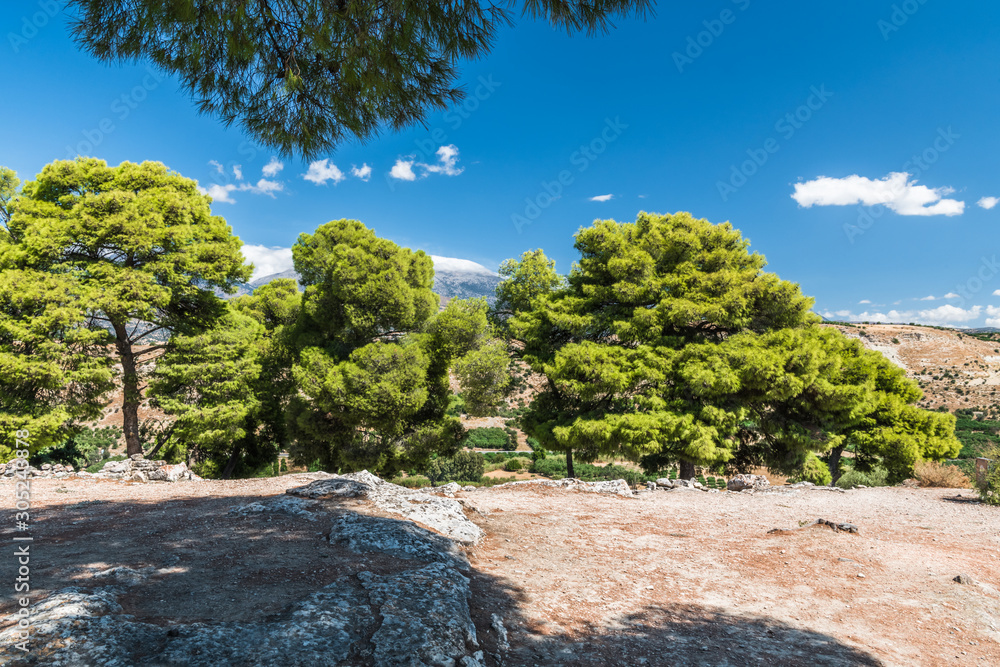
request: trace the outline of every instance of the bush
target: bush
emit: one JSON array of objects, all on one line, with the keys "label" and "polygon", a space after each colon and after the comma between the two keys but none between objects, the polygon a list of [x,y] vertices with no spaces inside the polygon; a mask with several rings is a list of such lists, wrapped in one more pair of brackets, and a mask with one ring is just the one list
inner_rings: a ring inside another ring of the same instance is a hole
[{"label": "bush", "polygon": [[425,472],[427,478],[433,483],[454,481],[465,482],[476,482],[481,481],[485,466],[485,459],[483,455],[477,452],[464,450],[459,452],[453,457],[449,458],[441,457],[431,460]]},{"label": "bush", "polygon": [[539,446],[536,446],[533,451],[531,457],[532,461],[536,461],[543,460],[547,457],[547,451],[543,448]]},{"label": "bush", "polygon": [[503,469],[508,472],[514,472],[521,471],[524,467],[522,459],[518,458],[509,458],[504,464]]},{"label": "bush", "polygon": [[914,467],[914,477],[922,487],[963,488],[971,488],[972,484],[968,476],[957,466],[938,463],[934,461],[920,461]]},{"label": "bush", "polygon": [[517,446],[516,438],[504,429],[499,427],[484,427],[471,429],[463,442],[463,446],[470,448],[487,449],[499,449],[509,451],[515,450]]},{"label": "bush", "polygon": [[982,453],[984,458],[992,459],[992,463],[985,481],[983,485],[976,484],[983,502],[992,505],[1000,505],[1000,446],[995,446]]},{"label": "bush", "polygon": [[36,466],[47,463],[70,465],[77,469],[82,468],[86,469],[97,465],[99,470],[107,459],[109,450],[118,443],[123,434],[120,428],[114,427],[84,428],[59,445],[43,449],[31,457],[31,463]]},{"label": "bush", "polygon": [[425,476],[419,475],[413,475],[415,476],[398,477],[390,481],[393,483],[408,488],[419,488],[426,487],[431,485],[431,480]]},{"label": "bush", "polygon": [[[574,472],[577,478],[583,481],[598,481],[623,479],[631,486],[640,485],[645,482],[655,480],[658,475],[647,475],[637,470],[617,465],[597,466],[585,463],[574,463]],[[565,478],[567,474],[566,460],[564,454],[534,461],[530,468],[531,472],[555,479]]]},{"label": "bush", "polygon": [[882,468],[875,468],[870,471],[866,472],[858,470],[850,470],[839,478],[836,483],[837,487],[848,489],[856,487],[860,485],[871,487],[886,486],[887,482],[888,472]]},{"label": "bush", "polygon": [[798,477],[798,481],[806,481],[821,486],[827,486],[831,484],[832,478],[828,465],[821,460],[814,454],[810,453],[805,460],[801,473]]}]

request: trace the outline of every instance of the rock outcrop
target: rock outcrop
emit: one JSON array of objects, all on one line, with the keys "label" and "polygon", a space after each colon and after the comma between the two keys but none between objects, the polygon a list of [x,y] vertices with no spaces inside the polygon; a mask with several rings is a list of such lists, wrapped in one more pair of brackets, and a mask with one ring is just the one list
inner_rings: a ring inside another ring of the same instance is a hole
[{"label": "rock outcrop", "polygon": [[[70,587],[56,592],[34,607],[30,654],[24,654],[13,646],[19,639],[16,625],[0,634],[0,663],[18,667],[39,664],[82,665],[159,665],[201,667],[229,665],[374,665],[480,667],[484,659],[468,604],[471,596],[468,561],[460,545],[476,543],[483,532],[463,514],[459,501],[413,492],[364,472],[343,476],[328,476],[278,496],[235,507],[227,513],[233,522],[247,516],[274,515],[277,521],[287,521],[288,515],[329,524],[328,543],[393,563],[386,574],[365,569],[343,576],[288,607],[282,614],[255,622],[189,622],[165,626],[149,623],[125,613],[118,597],[145,584],[156,568],[113,567],[93,575],[96,588]],[[115,474],[155,475],[164,465],[117,466]],[[344,505],[343,499],[361,499],[379,514],[397,514],[399,519],[362,513],[354,501]]]},{"label": "rock outcrop", "polygon": [[483,537],[483,531],[466,517],[458,501],[415,491],[385,481],[365,471],[315,481],[303,487],[290,489],[285,493],[309,499],[363,497],[385,512],[399,515],[428,527],[462,544],[471,545],[478,543]]},{"label": "rock outcrop", "polygon": [[734,491],[756,491],[765,490],[770,488],[770,484],[766,477],[761,475],[743,474],[738,474],[728,480],[727,485],[727,490]]},{"label": "rock outcrop", "polygon": [[568,489],[589,492],[604,493],[629,497],[633,497],[633,492],[625,480],[614,480],[586,482],[573,478],[567,478],[559,480],[525,480],[506,483],[491,488],[495,489],[538,486]]}]

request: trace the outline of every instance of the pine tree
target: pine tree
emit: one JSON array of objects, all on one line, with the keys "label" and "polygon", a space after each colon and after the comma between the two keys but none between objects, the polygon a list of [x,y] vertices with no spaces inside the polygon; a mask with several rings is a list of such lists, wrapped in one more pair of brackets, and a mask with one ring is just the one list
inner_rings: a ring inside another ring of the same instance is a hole
[{"label": "pine tree", "polygon": [[[66,4],[74,16],[73,33],[85,51],[101,60],[111,62],[148,60],[172,76],[176,75],[204,112],[220,117],[227,125],[237,121],[256,140],[287,153],[298,151],[306,158],[330,151],[349,138],[369,139],[384,126],[398,130],[423,121],[428,111],[445,109],[465,96],[456,85],[458,62],[483,57],[489,52],[499,30],[511,24],[511,13],[500,4],[468,0],[449,2],[419,2],[392,0],[382,2],[279,0],[183,0],[168,2],[143,0],[72,0]],[[571,31],[601,32],[609,29],[613,16],[645,15],[651,11],[651,0],[524,0],[522,12]]]},{"label": "pine tree", "polygon": [[[142,397],[141,367],[166,346],[161,340],[174,333],[194,333],[210,325],[225,309],[212,288],[232,291],[234,283],[248,279],[251,267],[242,263],[241,243],[222,218],[210,215],[210,198],[197,192],[196,183],[168,170],[162,163],[147,162],[110,167],[102,160],[80,158],[74,161],[56,161],[46,166],[34,181],[26,182],[19,197],[8,204],[11,216],[0,243],[3,262],[0,283],[36,294],[34,310],[9,307],[2,314],[7,328],[56,327],[56,340],[71,347],[61,350],[50,347],[52,364],[75,353],[71,344],[109,343],[99,357],[121,364],[123,430],[129,455],[140,453],[138,410]],[[42,326],[34,321],[43,310],[52,313],[60,322]],[[75,379],[67,375],[61,382],[65,391],[75,391]],[[28,348],[7,347],[17,358],[27,358]],[[97,400],[91,390],[81,400],[92,408]]]}]

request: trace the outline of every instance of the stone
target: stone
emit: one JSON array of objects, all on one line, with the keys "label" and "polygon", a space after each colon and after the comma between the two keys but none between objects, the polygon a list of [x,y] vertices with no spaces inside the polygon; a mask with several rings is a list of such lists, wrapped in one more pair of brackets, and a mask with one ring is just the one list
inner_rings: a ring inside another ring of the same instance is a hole
[{"label": "stone", "polygon": [[954,577],[952,580],[960,584],[966,585],[970,585],[974,584],[973,579],[967,575],[961,574]]},{"label": "stone", "polygon": [[370,602],[378,608],[382,621],[370,640],[375,647],[374,662],[379,665],[419,665],[421,661],[437,655],[462,655],[479,646],[468,605],[469,579],[456,570],[442,563],[434,563],[420,569],[383,577],[367,571],[357,574],[368,594]]},{"label": "stone", "polygon": [[495,613],[491,614],[491,627],[497,634],[497,643],[499,648],[503,651],[508,651],[510,647],[508,638],[508,634],[503,622],[502,617]]},{"label": "stone", "polygon": [[349,513],[336,518],[331,528],[329,538],[330,544],[339,544],[359,553],[382,553],[405,559],[415,559],[431,562],[443,562],[458,569],[466,570],[469,566],[468,560],[455,541],[429,532],[408,521]]},{"label": "stone", "polygon": [[633,492],[624,479],[589,482],[584,482],[577,479],[566,478],[561,480],[525,480],[506,483],[492,487],[494,489],[499,489],[519,487],[543,486],[569,489],[588,492],[605,493],[633,497]]},{"label": "stone", "polygon": [[648,492],[649,491],[654,491],[657,489],[658,485],[658,481],[648,481],[646,484]]},{"label": "stone", "polygon": [[760,475],[744,474],[738,474],[728,480],[727,485],[727,490],[740,492],[739,491],[749,490],[754,491],[767,489],[771,486],[766,477]]},{"label": "stone", "polygon": [[673,488],[673,480],[666,478],[659,478],[655,481],[655,485],[667,488]]},{"label": "stone", "polygon": [[133,461],[140,461],[144,460],[144,455],[142,454],[134,454],[129,456],[129,458]]},{"label": "stone", "polygon": [[126,474],[131,472],[131,461],[127,460],[122,461],[109,461],[105,463],[101,472],[113,474]]},{"label": "stone", "polygon": [[384,481],[367,471],[317,480],[305,486],[288,489],[287,494],[309,498],[364,497],[380,509],[417,522],[463,544],[472,545],[478,543],[484,535],[481,529],[465,516],[460,503],[454,499],[438,497],[432,494],[418,492]]},{"label": "stone", "polygon": [[136,471],[130,476],[129,481],[142,483],[146,483],[148,481],[147,477],[145,473],[141,471]]},{"label": "stone", "polygon": [[282,495],[231,509],[228,514],[235,516],[242,516],[265,513],[282,514],[302,517],[314,522],[322,510],[320,503],[314,500],[294,496]]},{"label": "stone", "polygon": [[164,465],[158,469],[158,473],[165,476],[166,481],[173,482],[186,478],[186,473],[188,473],[188,469],[185,463],[181,462],[182,463],[171,465]]}]

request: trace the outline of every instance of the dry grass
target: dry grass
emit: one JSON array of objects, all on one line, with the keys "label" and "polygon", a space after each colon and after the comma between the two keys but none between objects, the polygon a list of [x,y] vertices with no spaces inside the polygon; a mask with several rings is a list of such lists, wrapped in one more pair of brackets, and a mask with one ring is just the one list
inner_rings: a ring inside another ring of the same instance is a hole
[{"label": "dry grass", "polygon": [[971,479],[958,467],[931,461],[924,461],[916,464],[914,468],[914,476],[922,487],[961,488],[972,488]]}]

